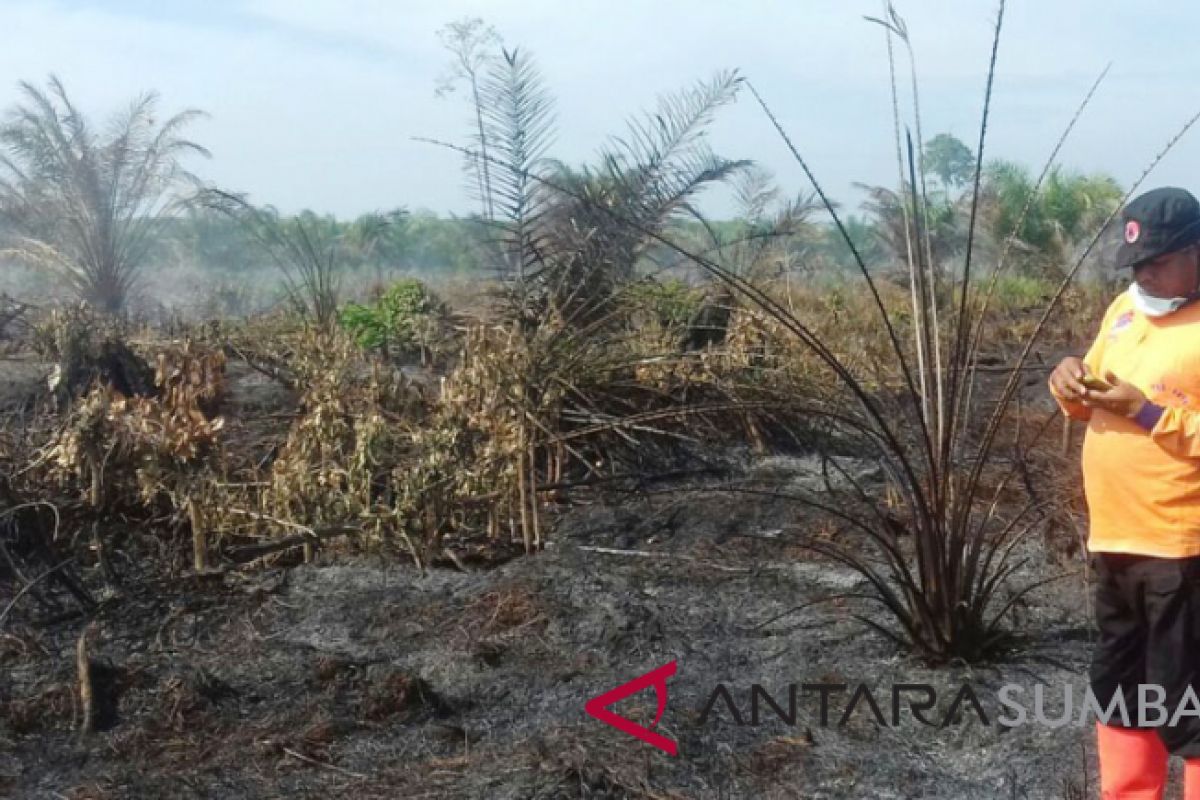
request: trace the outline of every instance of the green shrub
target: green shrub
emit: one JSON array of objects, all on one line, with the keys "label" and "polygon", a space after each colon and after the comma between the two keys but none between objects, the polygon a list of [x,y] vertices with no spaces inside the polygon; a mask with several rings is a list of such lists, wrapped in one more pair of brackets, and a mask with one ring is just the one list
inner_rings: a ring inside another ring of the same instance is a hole
[{"label": "green shrub", "polygon": [[386,355],[390,353],[417,352],[425,363],[439,339],[448,310],[446,304],[422,282],[414,278],[406,278],[395,283],[371,305],[348,304],[340,312],[340,323],[364,349],[380,349]]},{"label": "green shrub", "polygon": [[1039,308],[1053,296],[1057,287],[1055,283],[1045,279],[1029,276],[1011,274],[1000,277],[997,281],[995,293],[995,303],[1000,310],[1005,311]]},{"label": "green shrub", "polygon": [[692,287],[684,281],[677,278],[668,278],[662,281],[649,281],[632,284],[626,288],[627,302],[663,328],[674,328],[686,326],[698,311],[704,298],[703,292]]}]

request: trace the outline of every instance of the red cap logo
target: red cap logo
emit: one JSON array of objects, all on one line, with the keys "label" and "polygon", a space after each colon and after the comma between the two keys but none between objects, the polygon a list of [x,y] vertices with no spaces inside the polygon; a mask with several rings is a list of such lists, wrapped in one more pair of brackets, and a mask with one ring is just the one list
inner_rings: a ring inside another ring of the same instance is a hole
[{"label": "red cap logo", "polygon": [[1140,225],[1136,220],[1129,220],[1126,225],[1124,234],[1126,243],[1131,244],[1135,244],[1140,237],[1141,230]]}]

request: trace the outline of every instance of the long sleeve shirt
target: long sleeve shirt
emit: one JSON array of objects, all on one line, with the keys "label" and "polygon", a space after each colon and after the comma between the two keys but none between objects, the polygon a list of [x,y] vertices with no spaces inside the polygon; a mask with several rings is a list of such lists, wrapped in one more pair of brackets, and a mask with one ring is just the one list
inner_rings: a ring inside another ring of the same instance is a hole
[{"label": "long sleeve shirt", "polygon": [[1108,371],[1141,390],[1151,405],[1136,420],[1054,396],[1066,415],[1088,423],[1082,454],[1084,486],[1090,520],[1088,550],[1095,552],[1120,552],[1166,557],[1200,556],[1200,301],[1192,303],[1165,317],[1149,318],[1136,309],[1128,293],[1123,293],[1108,308],[1097,336],[1084,359],[1091,373],[1103,377]]}]

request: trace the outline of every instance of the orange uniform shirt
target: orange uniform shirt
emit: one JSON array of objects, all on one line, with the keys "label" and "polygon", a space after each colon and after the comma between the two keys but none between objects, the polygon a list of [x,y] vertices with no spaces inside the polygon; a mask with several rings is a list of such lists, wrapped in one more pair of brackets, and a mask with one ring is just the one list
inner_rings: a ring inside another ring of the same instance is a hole
[{"label": "orange uniform shirt", "polygon": [[1128,293],[1123,293],[1108,308],[1096,339],[1084,359],[1092,373],[1102,377],[1109,371],[1140,389],[1149,401],[1166,409],[1150,431],[1129,418],[1054,397],[1067,416],[1089,422],[1082,452],[1084,487],[1090,518],[1089,551],[1132,553],[1164,557],[1200,556],[1200,301],[1192,303],[1165,317],[1149,318],[1136,309]]}]

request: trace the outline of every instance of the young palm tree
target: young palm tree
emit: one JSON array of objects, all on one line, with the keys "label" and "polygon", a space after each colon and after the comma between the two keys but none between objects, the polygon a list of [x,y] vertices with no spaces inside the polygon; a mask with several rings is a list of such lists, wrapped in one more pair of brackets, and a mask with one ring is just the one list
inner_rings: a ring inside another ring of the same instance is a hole
[{"label": "young palm tree", "polygon": [[161,223],[185,202],[184,191],[199,183],[180,163],[185,155],[209,155],[204,148],[180,136],[182,129],[203,114],[189,109],[158,124],[156,109],[159,97],[152,92],[141,95],[98,132],[72,103],[60,81],[52,76],[45,92],[26,81],[20,84],[23,101],[12,107],[0,126],[0,220],[7,242],[5,253],[56,273],[84,301],[111,314],[122,310]]},{"label": "young palm tree", "polygon": [[243,195],[209,188],[200,198],[204,206],[224,214],[237,222],[255,245],[263,251],[280,270],[288,299],[295,311],[322,329],[331,329],[337,320],[342,295],[341,282],[350,249],[369,247],[381,235],[387,224],[386,217],[376,216],[364,221],[359,228],[353,230],[353,241],[349,243],[333,217],[321,217],[308,209],[292,217],[284,217],[272,206],[255,206]]},{"label": "young palm tree", "polygon": [[[540,317],[551,311],[575,326],[585,327],[609,315],[620,287],[634,278],[636,265],[653,240],[646,233],[663,233],[674,220],[698,216],[692,202],[706,187],[736,178],[751,162],[727,160],[710,151],[705,133],[717,110],[733,101],[743,82],[736,72],[719,73],[711,80],[661,98],[656,111],[629,120],[626,135],[613,138],[602,148],[598,165],[573,172],[543,158],[552,133],[548,101],[525,57],[507,51],[482,95],[489,113],[492,146],[497,157],[492,172],[496,219],[509,276],[520,307]],[[540,179],[538,172],[564,181]]]}]

